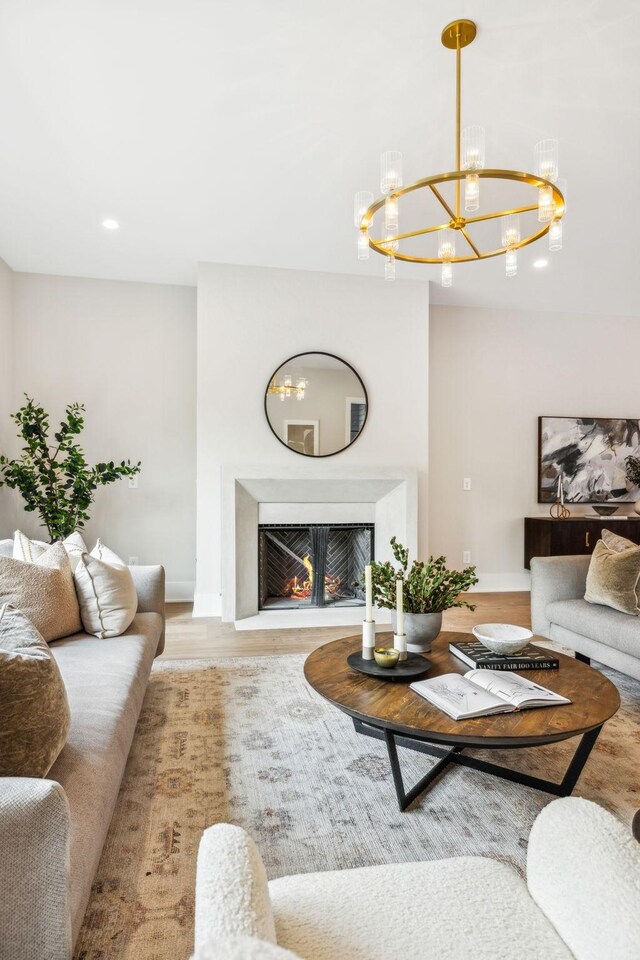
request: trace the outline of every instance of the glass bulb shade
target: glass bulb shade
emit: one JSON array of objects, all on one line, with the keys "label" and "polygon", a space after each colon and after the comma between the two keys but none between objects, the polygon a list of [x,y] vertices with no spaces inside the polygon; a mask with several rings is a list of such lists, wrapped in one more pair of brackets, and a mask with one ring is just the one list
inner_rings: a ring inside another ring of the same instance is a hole
[{"label": "glass bulb shade", "polygon": [[388,236],[383,244],[384,249],[394,253],[399,249],[399,241],[392,239]]},{"label": "glass bulb shade", "polygon": [[538,222],[548,222],[553,218],[555,210],[553,191],[551,187],[544,186],[538,188]]},{"label": "glass bulb shade", "polygon": [[538,142],[535,146],[535,168],[537,175],[553,183],[557,180],[559,169],[558,165],[559,159],[559,142],[554,139],[546,139]]},{"label": "glass bulb shade", "polygon": [[506,277],[514,277],[517,273],[517,249],[508,249],[505,255],[505,271]]},{"label": "glass bulb shade", "polygon": [[385,257],[385,271],[384,276],[386,281],[394,281],[396,277],[395,260],[394,256],[389,255]]},{"label": "glass bulb shade", "polygon": [[453,279],[453,267],[450,261],[446,261],[442,264],[441,271],[441,287],[451,287]]},{"label": "glass bulb shade", "polygon": [[560,207],[556,205],[555,209],[556,213],[562,212],[561,213],[563,216],[567,209],[567,182],[566,178],[558,178],[556,185],[558,189],[562,194],[564,201],[564,205],[560,212]]},{"label": "glass bulb shade", "polygon": [[501,218],[502,232],[502,246],[508,249],[517,245],[520,241],[521,237],[520,233],[519,214],[509,214]]},{"label": "glass bulb shade", "polygon": [[292,378],[290,374],[286,374],[284,377],[283,383],[285,387],[290,387],[292,384]]},{"label": "glass bulb shade", "polygon": [[479,208],[479,200],[480,192],[478,175],[473,173],[467,175],[465,179],[465,212],[473,212]]},{"label": "glass bulb shade", "polygon": [[354,224],[357,228],[361,227],[362,218],[371,204],[373,203],[374,197],[370,191],[359,191],[354,196]]},{"label": "glass bulb shade", "polygon": [[455,232],[450,228],[446,228],[439,231],[438,258],[444,260],[452,260],[455,256]]},{"label": "glass bulb shade", "polygon": [[280,398],[281,402],[283,402],[285,401],[285,397],[284,393],[280,393]]},{"label": "glass bulb shade", "polygon": [[483,126],[469,126],[462,129],[461,140],[461,170],[476,170],[483,169],[485,165],[485,132]]},{"label": "glass bulb shade", "polygon": [[370,254],[368,230],[361,230],[358,236],[358,240],[357,247],[359,260],[364,260],[368,259]]},{"label": "glass bulb shade", "polygon": [[398,232],[399,223],[398,202],[397,197],[388,196],[385,201],[384,213],[385,225],[385,230],[389,233],[393,234]]},{"label": "glass bulb shade", "polygon": [[548,235],[549,239],[549,252],[555,252],[561,250],[563,243],[563,225],[562,220],[553,220],[550,226]]},{"label": "glass bulb shade", "polygon": [[403,186],[402,169],[402,154],[397,151],[387,151],[381,155],[380,162],[381,192],[386,195],[398,189]]}]

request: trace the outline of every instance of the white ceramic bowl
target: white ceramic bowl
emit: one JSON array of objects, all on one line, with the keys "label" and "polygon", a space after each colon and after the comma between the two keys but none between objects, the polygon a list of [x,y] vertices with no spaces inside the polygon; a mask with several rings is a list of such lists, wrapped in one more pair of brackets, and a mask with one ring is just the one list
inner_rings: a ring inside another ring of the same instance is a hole
[{"label": "white ceramic bowl", "polygon": [[523,649],[533,636],[530,630],[516,625],[496,623],[485,623],[473,627],[472,631],[475,637],[489,649],[496,654],[505,655],[514,654]]}]

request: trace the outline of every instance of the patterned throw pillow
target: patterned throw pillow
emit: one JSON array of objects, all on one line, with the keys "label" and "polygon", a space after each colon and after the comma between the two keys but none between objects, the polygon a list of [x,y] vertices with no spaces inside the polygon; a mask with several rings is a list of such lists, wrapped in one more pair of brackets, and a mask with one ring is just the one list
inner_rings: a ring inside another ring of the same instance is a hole
[{"label": "patterned throw pillow", "polygon": [[7,603],[0,607],[0,777],[45,777],[65,743],[70,725],[70,713],[65,687],[56,662],[43,638],[23,613]]},{"label": "patterned throw pillow", "polygon": [[74,573],[74,577],[83,625],[86,631],[100,638],[119,636],[129,627],[137,611],[137,595],[131,572],[121,558],[98,540],[91,553],[83,553]]},{"label": "patterned throw pillow", "polygon": [[[41,541],[31,540],[19,530],[14,532],[13,551],[13,558],[27,562],[34,562],[48,549],[49,545]],[[70,561],[71,569],[74,570],[83,552],[87,552],[87,547],[81,534],[77,530],[62,541]]]},{"label": "patterned throw pillow", "polygon": [[602,540],[598,540],[592,555],[586,582],[585,600],[591,603],[604,605],[628,614],[638,616],[640,612],[638,604],[637,589],[640,576],[640,547],[635,545],[622,551],[610,549]]},{"label": "patterned throw pillow", "polygon": [[0,604],[9,603],[24,613],[47,642],[71,635],[81,630],[80,613],[69,559],[64,546],[60,542],[49,546],[33,563],[0,556]]}]

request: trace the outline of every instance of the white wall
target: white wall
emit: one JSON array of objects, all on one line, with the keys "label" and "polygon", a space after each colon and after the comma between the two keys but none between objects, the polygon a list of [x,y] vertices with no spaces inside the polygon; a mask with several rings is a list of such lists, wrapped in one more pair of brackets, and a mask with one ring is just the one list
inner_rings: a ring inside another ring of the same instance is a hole
[{"label": "white wall", "polygon": [[[12,435],[13,431],[9,415],[12,411],[13,389],[13,327],[12,314],[13,272],[4,261],[0,259],[0,453],[7,455],[13,453]],[[14,499],[12,493],[3,487],[0,491],[0,537],[3,528],[10,527],[14,518]]]},{"label": "white wall", "polygon": [[[529,580],[523,566],[523,517],[548,513],[548,507],[537,504],[537,417],[543,415],[618,417],[640,416],[640,393],[638,387],[638,358],[640,354],[640,318],[491,310],[431,305],[430,316],[430,494],[429,498],[430,552],[446,554],[453,565],[461,567],[463,550],[469,550],[480,575],[479,589],[527,589]],[[463,492],[463,477],[472,478],[471,492]],[[573,514],[588,512],[588,507],[571,508]]]},{"label": "white wall", "polygon": [[[166,569],[170,599],[191,594],[195,577],[195,395],[196,297],[194,288],[25,274],[14,274],[14,377],[10,409],[17,409],[25,391],[37,399],[59,420],[67,403],[77,401],[86,404],[86,424],[82,442],[89,461],[132,459],[143,461],[138,490],[130,490],[126,479],[98,491],[85,538],[91,544],[98,535],[124,558],[137,555],[140,563],[162,563]],[[42,535],[35,515],[20,510],[17,523],[28,533]],[[10,535],[12,528],[5,523],[0,536]]]},{"label": "white wall", "polygon": [[271,433],[263,412],[264,390],[273,371],[290,355],[315,350],[335,353],[354,366],[364,381],[370,402],[368,423],[356,443],[335,458],[314,461],[321,477],[323,464],[360,466],[385,464],[418,468],[420,480],[420,551],[426,551],[427,517],[426,489],[428,456],[428,283],[409,281],[393,284],[377,279],[335,274],[207,264],[200,264],[198,283],[198,527],[197,612],[211,614],[220,611],[221,466],[250,463],[298,466],[309,461],[282,446]]}]

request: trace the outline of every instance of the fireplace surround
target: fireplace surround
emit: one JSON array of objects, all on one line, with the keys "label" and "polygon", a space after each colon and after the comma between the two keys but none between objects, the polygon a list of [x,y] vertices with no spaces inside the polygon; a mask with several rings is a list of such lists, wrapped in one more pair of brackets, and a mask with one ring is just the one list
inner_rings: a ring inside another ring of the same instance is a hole
[{"label": "fireplace surround", "polygon": [[323,523],[301,524],[289,523],[285,524],[260,524],[258,557],[259,609],[304,609],[310,607],[351,607],[364,605],[364,595],[361,582],[364,566],[374,558],[374,523]]}]

